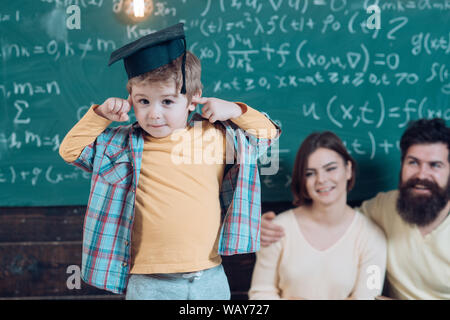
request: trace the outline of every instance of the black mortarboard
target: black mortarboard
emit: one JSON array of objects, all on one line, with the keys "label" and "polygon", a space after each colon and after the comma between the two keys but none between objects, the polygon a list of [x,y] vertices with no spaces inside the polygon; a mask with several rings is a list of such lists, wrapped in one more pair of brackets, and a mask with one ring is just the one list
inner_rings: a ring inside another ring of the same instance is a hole
[{"label": "black mortarboard", "polygon": [[182,66],[183,84],[181,90],[182,95],[186,93],[185,76],[186,42],[184,33],[183,22],[151,34],[147,35],[112,52],[108,65],[110,65],[122,59],[124,60],[124,65],[129,79],[158,68],[167,64],[179,57],[183,54]]}]

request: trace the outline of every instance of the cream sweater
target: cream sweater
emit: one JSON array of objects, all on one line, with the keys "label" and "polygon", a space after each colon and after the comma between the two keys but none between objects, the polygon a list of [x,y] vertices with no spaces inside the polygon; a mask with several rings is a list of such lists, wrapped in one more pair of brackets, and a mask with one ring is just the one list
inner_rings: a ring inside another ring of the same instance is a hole
[{"label": "cream sweater", "polygon": [[450,215],[434,230],[425,236],[421,234],[417,226],[410,225],[403,221],[396,209],[396,203],[398,196],[398,190],[388,192],[381,192],[373,199],[363,202],[361,211],[376,222],[385,232],[387,239],[387,278],[390,297],[400,299],[437,299],[450,300]]},{"label": "cream sweater", "polygon": [[320,251],[314,248],[303,236],[293,211],[289,210],[275,217],[274,222],[282,226],[285,231],[285,238],[267,247],[263,248],[258,252],[249,295],[249,299],[287,299],[293,297],[308,299],[343,299],[347,298],[362,299],[372,299],[381,293],[385,274],[386,254],[386,243],[384,234],[374,223],[357,211],[352,222],[341,238],[326,250]]}]

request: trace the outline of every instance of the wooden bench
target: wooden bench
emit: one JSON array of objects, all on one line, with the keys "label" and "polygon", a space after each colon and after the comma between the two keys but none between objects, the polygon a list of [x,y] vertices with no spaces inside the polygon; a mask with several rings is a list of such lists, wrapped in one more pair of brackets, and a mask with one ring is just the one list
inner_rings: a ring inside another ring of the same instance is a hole
[{"label": "wooden bench", "polygon": [[[81,288],[68,289],[67,280],[73,273],[67,273],[69,266],[81,266],[82,229],[85,211],[85,206],[72,206],[68,207],[0,207],[0,299],[26,299],[30,298],[49,299],[124,299],[122,295],[115,295],[105,291],[97,289],[81,282]],[[229,280],[232,299],[248,299],[247,293],[250,285],[255,258],[254,254],[223,257],[223,265]],[[272,210],[279,212],[290,207],[290,203],[271,203],[263,205],[263,211]]]}]

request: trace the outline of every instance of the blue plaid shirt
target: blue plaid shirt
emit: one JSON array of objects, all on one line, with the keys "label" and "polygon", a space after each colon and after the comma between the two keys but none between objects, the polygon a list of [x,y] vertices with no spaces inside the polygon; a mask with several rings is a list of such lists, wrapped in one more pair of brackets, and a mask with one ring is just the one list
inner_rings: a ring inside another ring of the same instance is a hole
[{"label": "blue plaid shirt", "polygon": [[[131,235],[134,218],[136,188],[138,183],[144,144],[143,132],[137,122],[132,125],[121,126],[114,128],[108,128],[91,144],[84,148],[80,156],[73,164],[88,172],[92,172],[90,195],[83,230],[82,269],[82,277],[84,281],[93,286],[116,293],[124,293],[127,285],[131,261]],[[218,251],[222,255],[231,255],[259,251],[261,204],[260,182],[257,164],[258,157],[266,152],[272,140],[268,139],[260,139],[247,134],[230,121],[222,122],[227,136],[227,150],[231,147],[235,153],[234,162],[226,168],[220,192],[222,219]],[[230,140],[234,145],[230,146]]]}]

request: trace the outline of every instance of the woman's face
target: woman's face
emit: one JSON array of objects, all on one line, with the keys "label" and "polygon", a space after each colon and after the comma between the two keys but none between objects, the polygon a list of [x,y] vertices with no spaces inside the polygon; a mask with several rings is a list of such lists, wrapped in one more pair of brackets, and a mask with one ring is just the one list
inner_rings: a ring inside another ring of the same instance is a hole
[{"label": "woman's face", "polygon": [[344,198],[346,202],[347,192],[347,182],[352,176],[352,166],[349,160],[346,164],[342,157],[336,152],[332,150],[324,148],[319,148],[310,155],[307,163],[307,167],[305,173],[305,183],[307,192],[313,203],[324,205],[331,205]]}]

